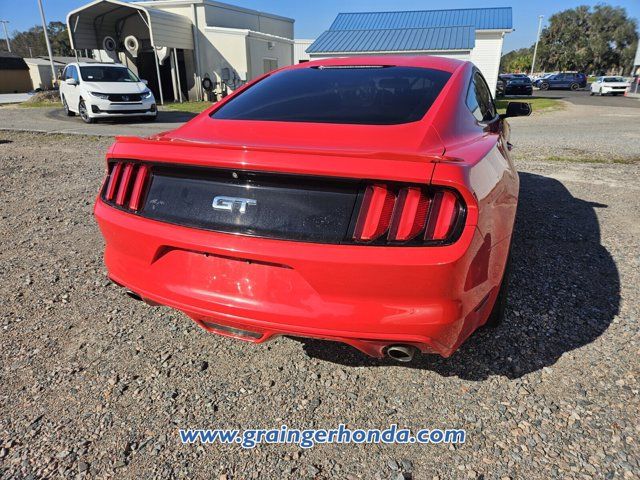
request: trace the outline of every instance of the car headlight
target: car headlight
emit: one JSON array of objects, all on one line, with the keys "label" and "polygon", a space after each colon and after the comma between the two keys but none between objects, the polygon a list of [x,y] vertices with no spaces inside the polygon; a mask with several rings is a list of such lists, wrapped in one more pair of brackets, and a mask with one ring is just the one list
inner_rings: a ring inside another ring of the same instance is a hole
[{"label": "car headlight", "polygon": [[150,98],[154,96],[153,95],[152,93],[148,88],[141,93],[141,97],[144,99]]},{"label": "car headlight", "polygon": [[104,100],[108,100],[109,99],[109,95],[97,92],[91,92],[91,95]]}]

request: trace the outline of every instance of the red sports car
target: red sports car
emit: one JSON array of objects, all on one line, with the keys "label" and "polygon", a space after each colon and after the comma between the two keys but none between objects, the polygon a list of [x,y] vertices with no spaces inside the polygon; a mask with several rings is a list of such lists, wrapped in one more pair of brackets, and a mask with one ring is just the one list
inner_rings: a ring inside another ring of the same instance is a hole
[{"label": "red sports car", "polygon": [[436,57],[381,56],[327,59],[284,68],[257,78],[177,129],[149,138],[119,137],[107,153],[107,177],[95,206],[95,215],[106,241],[105,261],[110,278],[134,298],[179,309],[208,331],[258,343],[279,335],[318,338],[347,343],[369,355],[409,362],[417,351],[449,356],[479,325],[498,322],[503,314],[507,287],[508,259],[520,184],[509,153],[507,116],[530,114],[529,104],[510,103],[505,115],[498,115],[485,79],[472,63]]}]

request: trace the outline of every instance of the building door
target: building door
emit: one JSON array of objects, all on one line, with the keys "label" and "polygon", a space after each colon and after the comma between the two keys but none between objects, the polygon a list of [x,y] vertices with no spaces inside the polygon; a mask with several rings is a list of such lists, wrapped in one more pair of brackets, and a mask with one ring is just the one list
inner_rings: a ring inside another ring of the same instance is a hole
[{"label": "building door", "polygon": [[[140,78],[147,80],[149,89],[153,92],[157,102],[160,102],[160,92],[158,86],[156,67],[153,51],[144,51],[139,54],[136,60],[136,64]],[[169,58],[160,67],[160,74],[162,85],[162,89],[163,97],[165,102],[174,101],[173,85],[171,75],[171,68]]]},{"label": "building door", "polygon": [[263,59],[263,73],[267,73],[278,68],[278,64],[277,59]]}]

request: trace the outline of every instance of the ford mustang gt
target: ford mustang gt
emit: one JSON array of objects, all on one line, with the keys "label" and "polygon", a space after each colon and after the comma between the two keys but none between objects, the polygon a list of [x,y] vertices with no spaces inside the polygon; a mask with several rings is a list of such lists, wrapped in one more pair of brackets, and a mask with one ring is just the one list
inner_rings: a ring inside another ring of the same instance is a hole
[{"label": "ford mustang gt", "polygon": [[485,324],[498,324],[504,313],[508,279],[509,252],[520,184],[510,156],[508,116],[529,115],[529,104],[509,103],[506,114],[498,114],[488,85],[473,63],[435,57],[381,56],[327,59],[282,68],[250,82],[177,129],[148,138],[118,137],[107,153],[107,175],[95,206],[95,215],[106,242],[105,261],[109,277],[135,299],[180,309],[207,331],[259,343],[282,334],[344,342],[371,356],[409,361],[419,352],[450,356],[473,331]]}]

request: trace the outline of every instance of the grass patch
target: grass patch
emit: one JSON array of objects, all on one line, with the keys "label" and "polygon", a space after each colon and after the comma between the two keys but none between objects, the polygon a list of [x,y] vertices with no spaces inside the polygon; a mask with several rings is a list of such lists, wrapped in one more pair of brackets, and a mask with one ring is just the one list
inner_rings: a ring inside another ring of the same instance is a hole
[{"label": "grass patch", "polygon": [[580,156],[550,156],[539,159],[543,161],[556,162],[583,163],[606,164],[625,164],[627,165],[640,163],[640,157],[624,157],[604,158]]},{"label": "grass patch", "polygon": [[42,107],[58,108],[62,107],[62,105],[59,94],[58,90],[46,90],[38,92],[32,96],[26,101],[19,104],[20,107],[27,108],[44,108]]},{"label": "grass patch", "polygon": [[20,108],[43,108],[48,107],[55,108],[53,107],[61,108],[63,104],[59,101],[27,101],[19,103]]},{"label": "grass patch", "polygon": [[507,104],[512,101],[516,102],[531,103],[533,112],[549,111],[558,110],[563,108],[563,103],[557,99],[541,97],[517,97],[513,98],[508,97],[504,98],[496,99],[496,106],[500,114],[506,111]]},{"label": "grass patch", "polygon": [[188,101],[190,102],[177,103],[167,103],[161,108],[165,110],[177,111],[193,113],[199,113],[212,105],[212,102],[200,101]]}]

